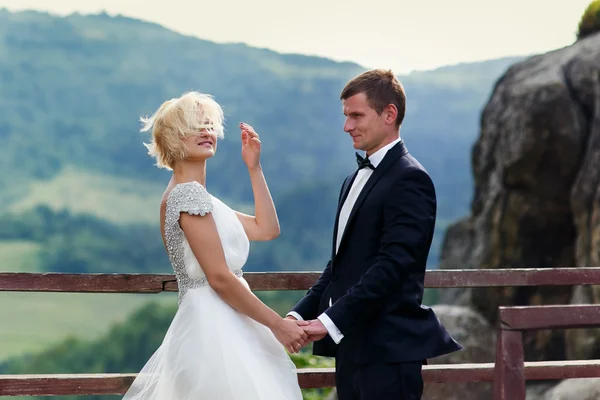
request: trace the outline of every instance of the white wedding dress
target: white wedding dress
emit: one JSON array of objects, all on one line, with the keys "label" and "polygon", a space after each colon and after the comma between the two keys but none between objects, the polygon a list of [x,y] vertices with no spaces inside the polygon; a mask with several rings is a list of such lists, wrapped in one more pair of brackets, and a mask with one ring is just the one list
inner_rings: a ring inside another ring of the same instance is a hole
[{"label": "white wedding dress", "polygon": [[222,202],[208,193],[197,181],[175,185],[167,199],[165,229],[167,249],[179,286],[179,307],[161,345],[142,369],[126,394],[123,400],[302,400],[302,395],[298,383],[295,367],[285,350],[269,329],[229,306],[208,284],[206,278],[189,245],[179,224],[180,212],[203,216],[211,211],[221,240],[228,268],[247,286],[242,276],[242,268],[248,258],[249,242],[242,225],[234,211]]}]

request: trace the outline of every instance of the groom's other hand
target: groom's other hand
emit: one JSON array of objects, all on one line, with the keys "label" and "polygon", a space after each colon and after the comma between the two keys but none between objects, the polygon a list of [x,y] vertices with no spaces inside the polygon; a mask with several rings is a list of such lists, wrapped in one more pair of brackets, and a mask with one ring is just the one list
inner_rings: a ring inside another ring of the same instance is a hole
[{"label": "groom's other hand", "polygon": [[317,341],[323,339],[328,333],[326,328],[320,320],[316,319],[315,320],[307,321],[307,324],[302,327],[309,336],[309,341]]},{"label": "groom's other hand", "polygon": [[[303,347],[317,340],[319,340],[323,337],[318,338],[314,338],[310,336],[309,329],[314,329],[310,327],[312,321],[299,320],[294,317],[290,315],[289,315],[284,318],[289,319],[290,319],[297,323],[298,326],[300,327],[307,333],[308,337],[305,341],[303,345]],[[319,322],[321,321],[316,320]]]}]

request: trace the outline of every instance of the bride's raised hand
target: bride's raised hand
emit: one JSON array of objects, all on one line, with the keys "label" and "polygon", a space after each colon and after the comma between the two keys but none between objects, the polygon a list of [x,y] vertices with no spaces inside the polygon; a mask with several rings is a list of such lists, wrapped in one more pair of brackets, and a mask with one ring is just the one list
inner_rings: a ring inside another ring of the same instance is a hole
[{"label": "bride's raised hand", "polygon": [[240,123],[242,147],[242,157],[244,161],[249,169],[253,169],[259,167],[260,163],[260,159],[261,143],[259,136],[255,131],[253,127],[243,122]]}]

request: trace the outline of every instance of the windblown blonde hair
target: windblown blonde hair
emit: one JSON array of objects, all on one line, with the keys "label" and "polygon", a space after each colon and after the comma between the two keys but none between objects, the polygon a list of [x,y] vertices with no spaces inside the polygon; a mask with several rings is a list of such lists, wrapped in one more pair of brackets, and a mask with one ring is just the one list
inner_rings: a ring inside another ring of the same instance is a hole
[{"label": "windblown blonde hair", "polygon": [[141,132],[151,131],[152,138],[151,143],[143,143],[149,149],[148,154],[156,159],[156,165],[160,168],[172,170],[175,162],[186,158],[186,152],[183,140],[190,136],[198,135],[202,129],[207,129],[221,139],[224,137],[223,126],[224,117],[222,109],[211,95],[195,92],[187,92],[181,96],[164,102],[152,116],[139,118],[143,125]]}]

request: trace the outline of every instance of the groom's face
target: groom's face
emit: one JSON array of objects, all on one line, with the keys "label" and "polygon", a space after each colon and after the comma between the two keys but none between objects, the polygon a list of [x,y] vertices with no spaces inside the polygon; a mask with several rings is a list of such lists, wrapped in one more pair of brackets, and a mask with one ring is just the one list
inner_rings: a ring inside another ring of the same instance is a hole
[{"label": "groom's face", "polygon": [[366,151],[368,155],[373,153],[382,147],[387,135],[385,122],[383,117],[376,112],[369,104],[365,93],[359,93],[342,101],[344,114],[346,117],[344,127],[344,131],[350,134],[355,149]]}]

